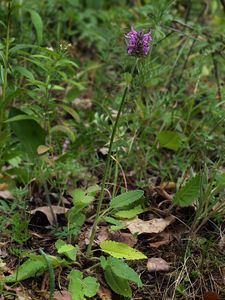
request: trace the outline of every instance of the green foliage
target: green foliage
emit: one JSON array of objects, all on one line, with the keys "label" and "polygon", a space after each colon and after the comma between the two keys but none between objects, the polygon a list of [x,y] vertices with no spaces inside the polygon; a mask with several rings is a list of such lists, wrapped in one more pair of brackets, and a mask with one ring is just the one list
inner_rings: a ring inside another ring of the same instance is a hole
[{"label": "green foliage", "polygon": [[65,243],[63,240],[57,240],[55,244],[55,246],[57,250],[58,254],[62,254],[69,258],[72,261],[76,261],[76,257],[78,248],[78,246],[74,246],[70,244]]},{"label": "green foliage", "polygon": [[37,36],[37,40],[38,44],[41,44],[43,39],[43,24],[42,20],[40,16],[37,12],[33,10],[29,10],[31,16],[31,20],[35,28]]},{"label": "green foliage", "polygon": [[158,133],[157,138],[161,146],[168,149],[176,151],[181,147],[181,143],[186,139],[181,133],[170,131],[160,131],[162,132]]},{"label": "green foliage", "polygon": [[12,227],[12,239],[16,242],[20,244],[24,243],[26,241],[30,238],[29,232],[28,230],[29,220],[26,216],[22,217],[23,216],[19,213],[15,213],[17,214],[13,215],[11,223]]},{"label": "green foliage", "polygon": [[139,214],[145,211],[145,209],[143,209],[141,205],[139,205],[127,210],[122,210],[115,213],[115,217],[123,219],[131,219],[135,217]]},{"label": "green foliage", "polygon": [[100,243],[100,248],[105,252],[116,258],[124,258],[128,260],[133,260],[146,259],[147,257],[142,253],[132,248],[126,244],[118,242],[107,240]]},{"label": "green foliage", "polygon": [[189,180],[183,187],[178,190],[173,199],[173,204],[175,205],[184,206],[188,206],[192,204],[198,198],[200,190],[200,175],[196,175],[196,176]]},{"label": "green foliage", "polygon": [[108,257],[106,260],[104,257],[100,257],[101,261],[101,265],[104,270],[111,268],[112,271],[116,276],[126,280],[134,282],[138,287],[142,287],[142,283],[140,279],[138,274],[123,261],[119,259],[112,257]]},{"label": "green foliage", "polygon": [[[19,266],[15,272],[11,275],[6,276],[0,279],[0,282],[10,283],[13,282],[17,282],[33,277],[37,276],[43,273],[47,268],[46,262],[44,257],[41,255],[33,255],[21,265]],[[48,257],[53,267],[56,267],[62,265],[67,265],[66,261],[63,260],[57,257],[51,256],[49,255]]]},{"label": "green foliage", "polygon": [[83,273],[77,270],[71,270],[71,271],[68,276],[69,280],[69,288],[68,288],[71,294],[72,300],[85,300],[87,296],[88,298],[93,297],[95,296],[99,287],[99,282],[98,284],[95,278],[90,276],[83,278]]},{"label": "green foliage", "polygon": [[104,271],[104,276],[107,283],[114,292],[125,297],[131,298],[132,296],[132,291],[129,284],[128,280],[122,278],[117,276],[112,270],[111,268],[106,268],[105,273]]},{"label": "green foliage", "polygon": [[135,190],[133,191],[129,191],[115,197],[116,198],[111,199],[110,204],[110,208],[119,208],[130,205],[138,200],[143,196],[144,192],[141,190]]}]

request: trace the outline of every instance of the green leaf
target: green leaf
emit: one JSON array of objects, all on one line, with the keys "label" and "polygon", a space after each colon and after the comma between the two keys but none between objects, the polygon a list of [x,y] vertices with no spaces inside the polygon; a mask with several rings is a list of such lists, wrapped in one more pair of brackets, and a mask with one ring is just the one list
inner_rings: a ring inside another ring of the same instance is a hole
[{"label": "green leaf", "polygon": [[68,276],[69,280],[69,290],[71,294],[72,298],[72,300],[82,300],[87,299],[83,296],[90,297],[94,297],[96,294],[99,287],[99,284],[94,277],[89,276],[83,279],[83,273],[77,270],[72,270]]},{"label": "green leaf", "polygon": [[20,114],[18,115],[14,116],[16,117],[12,117],[6,120],[5,123],[9,123],[17,121],[28,120],[34,120],[36,121],[33,116],[28,115],[24,114]]},{"label": "green leaf", "polygon": [[110,201],[110,208],[118,208],[122,207],[127,206],[136,201],[142,197],[144,193],[144,191],[140,190],[132,190],[134,191],[129,191],[117,196]]},{"label": "green leaf", "polygon": [[32,119],[20,119],[22,117],[18,117],[20,120],[15,121],[15,118],[13,122],[11,118],[27,114],[18,109],[13,107],[14,108],[11,108],[9,116],[11,120],[10,125],[11,128],[19,140],[23,151],[28,154],[28,156],[32,157],[38,156],[37,151],[38,146],[40,145],[44,145],[45,143],[46,132],[44,130],[36,121]]},{"label": "green leaf", "polygon": [[131,298],[132,297],[132,293],[131,289],[127,280],[117,276],[112,270],[109,266],[104,272],[104,276],[107,283],[114,292],[125,297]]},{"label": "green leaf", "polygon": [[121,221],[111,217],[105,217],[102,219],[108,223],[112,224],[114,225],[110,227],[112,231],[114,231],[119,230],[124,228],[125,226],[124,222]]},{"label": "green leaf", "polygon": [[182,143],[186,138],[185,136],[180,133],[173,131],[161,131],[157,136],[157,138],[161,146],[168,149],[176,151],[179,149]]},{"label": "green leaf", "polygon": [[145,211],[141,206],[142,205],[139,205],[131,209],[127,210],[119,211],[114,214],[115,217],[123,219],[131,219],[138,215],[139,214]]},{"label": "green leaf", "polygon": [[17,71],[23,76],[30,80],[35,80],[34,75],[33,77],[32,71],[31,73],[28,69],[21,66],[17,66],[15,67],[16,71]]},{"label": "green leaf", "polygon": [[55,244],[57,250],[59,254],[63,254],[69,258],[70,260],[75,261],[76,261],[76,256],[78,248],[77,245],[75,248],[74,246],[70,244],[66,244],[63,240],[57,240]]},{"label": "green leaf", "polygon": [[122,278],[133,282],[137,284],[138,287],[142,287],[142,285],[143,285],[139,276],[136,272],[123,261],[119,259],[111,257],[108,257],[108,263],[115,275]]},{"label": "green leaf", "polygon": [[68,289],[71,294],[72,298],[72,300],[81,300],[85,299],[84,296],[84,294],[82,288],[83,273],[77,270],[73,270],[69,273],[68,277],[69,279],[69,285]]},{"label": "green leaf", "polygon": [[[46,262],[44,257],[40,255],[34,255],[26,261],[20,266],[17,269],[13,274],[0,279],[0,282],[8,282],[6,283],[14,282],[18,282],[35,276],[44,272],[47,268]],[[48,255],[49,260],[50,260],[53,267],[56,267],[60,265],[64,265],[65,264],[65,260],[52,256]]]},{"label": "green leaf", "polygon": [[178,190],[173,199],[173,204],[175,205],[184,206],[188,206],[190,205],[198,198],[200,189],[200,175],[197,175],[187,182],[182,188]]},{"label": "green leaf", "polygon": [[58,104],[58,106],[65,110],[68,114],[70,114],[77,123],[80,123],[80,118],[77,112],[72,108],[64,104]]},{"label": "green leaf", "polygon": [[31,19],[36,31],[38,44],[41,44],[42,43],[43,35],[43,24],[42,20],[40,16],[37,12],[33,10],[29,10],[31,17]]},{"label": "green leaf", "polygon": [[116,258],[124,258],[128,260],[133,260],[146,259],[147,257],[142,253],[132,248],[126,244],[109,240],[107,240],[100,243],[100,248],[105,252]]},{"label": "green leaf", "polygon": [[69,139],[73,142],[75,141],[76,137],[75,133],[67,126],[63,125],[57,125],[55,126],[50,129],[50,133],[53,134],[53,133],[57,133],[61,132],[67,135]]},{"label": "green leaf", "polygon": [[88,297],[94,297],[96,294],[99,288],[99,283],[97,281],[94,277],[89,276],[85,278],[84,279],[82,282],[84,295]]}]

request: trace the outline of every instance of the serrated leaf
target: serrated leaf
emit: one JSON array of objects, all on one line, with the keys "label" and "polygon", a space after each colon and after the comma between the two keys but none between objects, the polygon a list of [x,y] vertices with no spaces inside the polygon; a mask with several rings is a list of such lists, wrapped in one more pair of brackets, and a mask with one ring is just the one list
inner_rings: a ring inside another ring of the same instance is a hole
[{"label": "serrated leaf", "polygon": [[75,248],[74,246],[70,244],[66,244],[63,240],[57,240],[55,244],[57,250],[59,254],[63,254],[73,261],[77,260],[76,259],[77,249],[78,251],[77,245]]},{"label": "serrated leaf", "polygon": [[187,138],[185,136],[178,132],[172,131],[162,131],[158,133],[157,138],[161,146],[168,149],[176,151],[180,148],[182,141],[183,141]]},{"label": "serrated leaf", "polygon": [[122,278],[133,282],[137,284],[138,287],[142,287],[142,285],[143,285],[139,276],[136,272],[123,261],[116,258],[110,257],[109,256],[107,260],[109,264],[109,265],[114,273],[117,276]]},{"label": "serrated leaf", "polygon": [[94,297],[96,294],[99,288],[99,283],[97,281],[94,277],[89,276],[85,278],[84,279],[82,282],[84,295],[88,297]]},{"label": "serrated leaf", "polygon": [[144,193],[144,191],[140,190],[132,190],[134,191],[129,191],[115,197],[116,198],[111,199],[110,204],[110,208],[119,208],[130,205],[132,203],[136,201],[142,197]]},{"label": "serrated leaf", "polygon": [[190,205],[198,198],[200,189],[200,175],[197,175],[187,182],[182,188],[178,190],[173,199],[173,204],[175,205],[184,206],[188,206]]},{"label": "serrated leaf", "polygon": [[100,248],[105,252],[116,258],[124,258],[128,260],[133,260],[146,259],[147,257],[142,253],[132,248],[126,244],[109,240],[106,240],[100,243]]},{"label": "serrated leaf", "polygon": [[139,205],[131,209],[127,210],[119,211],[114,214],[115,217],[123,219],[131,219],[135,217],[139,214],[145,211],[141,206],[142,205]]},{"label": "serrated leaf", "polygon": [[127,297],[131,298],[132,296],[132,292],[128,281],[119,277],[116,275],[115,274],[109,266],[104,272],[104,276],[107,283],[114,292],[125,297]]}]

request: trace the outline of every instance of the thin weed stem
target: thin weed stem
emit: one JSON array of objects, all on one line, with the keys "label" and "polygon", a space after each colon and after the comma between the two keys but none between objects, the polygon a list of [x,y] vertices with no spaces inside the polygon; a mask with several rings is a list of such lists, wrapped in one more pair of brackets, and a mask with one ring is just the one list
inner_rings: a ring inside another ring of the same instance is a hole
[{"label": "thin weed stem", "polygon": [[[87,250],[86,254],[89,258],[91,255],[91,250],[93,245],[94,239],[96,232],[100,214],[103,202],[105,190],[106,182],[109,172],[111,160],[112,148],[117,129],[120,117],[126,98],[127,93],[129,88],[129,84],[127,84],[124,90],[121,100],[119,108],[117,114],[115,122],[113,126],[112,132],[110,140],[109,148],[107,156],[106,163],[103,176],[100,194],[98,202],[96,211],[96,215],[93,226],[91,232],[90,241]],[[133,75],[136,65],[138,59],[137,59],[133,66],[131,73],[133,79]]]}]

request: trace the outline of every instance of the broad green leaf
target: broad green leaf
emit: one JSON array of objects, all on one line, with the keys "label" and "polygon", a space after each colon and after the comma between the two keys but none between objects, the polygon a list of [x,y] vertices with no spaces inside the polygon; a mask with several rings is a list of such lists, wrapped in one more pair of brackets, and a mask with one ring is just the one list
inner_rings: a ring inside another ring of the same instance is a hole
[{"label": "broad green leaf", "polygon": [[72,298],[72,300],[82,300],[86,299],[85,296],[88,297],[94,297],[96,294],[99,287],[99,284],[94,277],[89,276],[85,278],[83,278],[83,273],[77,270],[72,270],[68,276],[69,280],[69,290],[71,294]]},{"label": "broad green leaf", "polygon": [[131,219],[138,215],[139,214],[145,211],[141,206],[142,205],[139,205],[131,209],[127,210],[119,211],[114,214],[115,217],[123,219]]},{"label": "broad green leaf", "polygon": [[69,274],[68,276],[69,280],[69,285],[68,289],[71,294],[72,298],[72,300],[81,300],[85,299],[82,287],[83,273],[77,270],[72,270]]},{"label": "broad green leaf", "polygon": [[157,138],[161,146],[168,149],[176,151],[179,149],[183,141],[186,139],[185,136],[178,132],[172,131],[160,131],[162,132],[158,133]]},{"label": "broad green leaf", "polygon": [[121,221],[111,217],[105,217],[102,219],[108,223],[112,224],[114,224],[110,227],[112,231],[114,231],[119,230],[124,228],[125,226],[124,222]]},{"label": "broad green leaf", "polygon": [[99,284],[95,278],[90,276],[89,276],[85,278],[84,279],[82,282],[84,295],[88,297],[94,297],[96,294],[98,290],[100,285]]},{"label": "broad green leaf", "polygon": [[127,280],[117,276],[112,270],[109,266],[104,272],[104,276],[107,283],[114,292],[125,297],[131,298],[132,297],[132,293],[131,289]]},{"label": "broad green leaf", "polygon": [[74,237],[80,234],[81,227],[82,227],[85,221],[85,216],[83,213],[79,212],[76,207],[72,207],[67,213],[68,224],[66,228],[66,230],[69,230],[73,236]]},{"label": "broad green leaf", "polygon": [[94,199],[94,197],[90,195],[87,194],[86,191],[85,191],[81,189],[75,189],[71,194],[73,198],[73,204],[76,206],[84,206],[84,207],[91,203]]},{"label": "broad green leaf", "polygon": [[110,201],[110,208],[119,208],[130,205],[132,203],[136,201],[142,197],[144,193],[144,191],[140,190],[132,190],[134,191],[129,191],[117,196]]},{"label": "broad green leaf", "polygon": [[142,287],[142,283],[140,278],[138,274],[130,267],[123,261],[119,259],[111,257],[108,257],[108,263],[115,275],[122,278],[133,282],[137,284],[138,287]]},{"label": "broad green leaf", "polygon": [[[17,268],[17,269],[13,274],[0,279],[0,282],[6,282],[8,283],[13,282],[17,282],[33,277],[42,273],[47,269],[46,261],[44,257],[40,255],[34,255],[30,258]],[[50,260],[53,267],[56,267],[60,265],[64,265],[65,264],[65,260],[52,256],[48,255],[49,260]]]},{"label": "broad green leaf", "polygon": [[[46,132],[44,130],[35,120],[31,119],[24,119],[22,120],[21,120],[10,122],[10,126],[20,142],[22,150],[26,153],[32,158],[37,156],[37,149],[39,145],[44,145],[45,143]],[[14,108],[11,108],[9,116],[11,119],[19,115],[27,115],[19,109],[12,107]]]},{"label": "broad green leaf", "polygon": [[132,248],[126,244],[109,240],[106,240],[100,243],[100,248],[105,252],[116,258],[124,258],[128,260],[133,260],[146,259],[147,257],[142,253]]},{"label": "broad green leaf", "polygon": [[33,10],[29,10],[31,17],[31,19],[36,31],[38,44],[41,44],[42,43],[43,35],[43,24],[42,20],[40,16],[37,12]]},{"label": "broad green leaf", "polygon": [[61,132],[67,135],[69,139],[73,142],[75,141],[76,137],[75,133],[67,126],[63,125],[57,125],[55,126],[50,129],[50,133],[53,134],[53,133],[56,134],[60,132]]},{"label": "broad green leaf", "polygon": [[55,244],[57,250],[59,254],[63,254],[67,257],[73,261],[76,261],[76,256],[78,248],[79,247],[74,247],[74,246],[70,244],[66,244],[63,240],[57,240]]},{"label": "broad green leaf", "polygon": [[184,206],[188,206],[190,205],[198,198],[200,189],[200,175],[197,175],[188,181],[182,188],[178,190],[173,199],[173,204],[175,205]]}]

